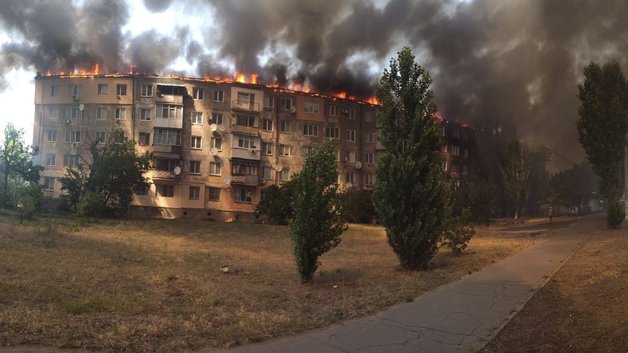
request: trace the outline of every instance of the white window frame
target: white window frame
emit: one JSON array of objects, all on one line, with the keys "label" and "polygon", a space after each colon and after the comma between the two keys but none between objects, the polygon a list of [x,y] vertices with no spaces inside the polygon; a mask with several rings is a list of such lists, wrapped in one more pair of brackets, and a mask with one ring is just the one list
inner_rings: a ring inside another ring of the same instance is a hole
[{"label": "white window frame", "polygon": [[141,88],[141,92],[140,96],[143,97],[152,97],[153,95],[153,85],[151,84],[142,84]]},{"label": "white window frame", "polygon": [[273,126],[272,119],[270,119],[262,118],[262,130],[267,131],[273,131]]},{"label": "white window frame", "polygon": [[127,94],[127,85],[125,84],[116,84],[116,95],[119,96],[126,96]]},{"label": "white window frame", "polygon": [[315,114],[319,113],[319,104],[314,102],[304,102],[304,112],[310,114]]},{"label": "white window frame", "polygon": [[261,145],[261,154],[265,155],[269,155],[269,156],[273,155],[273,150],[274,144],[271,142],[262,142]]},{"label": "white window frame", "polygon": [[43,186],[45,190],[54,190],[54,187],[56,182],[56,178],[54,177],[46,177],[48,176],[44,177],[44,181]]},{"label": "white window frame", "polygon": [[127,110],[127,108],[125,107],[115,107],[114,115],[114,119],[117,120],[126,120]]},{"label": "white window frame", "polygon": [[294,101],[292,97],[280,97],[280,110],[286,111],[290,111],[294,105]]},{"label": "white window frame", "polygon": [[100,120],[104,120],[107,119],[108,113],[108,108],[106,107],[97,107],[96,110],[96,119]]},{"label": "white window frame", "polygon": [[192,92],[193,90],[193,95],[192,95],[194,100],[203,100],[204,98],[204,92],[203,88],[199,87],[193,87]]},{"label": "white window frame", "polygon": [[52,166],[56,165],[56,154],[52,153],[48,153],[50,154],[46,154],[46,166]]},{"label": "white window frame", "polygon": [[190,141],[190,148],[193,149],[202,149],[202,136],[200,136],[192,135]]},{"label": "white window frame", "polygon": [[346,140],[347,141],[352,142],[356,142],[356,130],[348,129],[347,129],[345,134]]},{"label": "white window frame", "polygon": [[152,109],[150,108],[140,108],[140,121],[151,121],[152,119]]},{"label": "white window frame", "polygon": [[[140,146],[146,145],[150,145],[150,136],[151,134],[147,132],[139,132],[138,145],[142,145]],[[143,141],[143,136],[144,136],[146,141]]]},{"label": "white window frame", "polygon": [[199,200],[200,198],[200,187],[198,186],[189,186],[189,192],[188,194],[189,200]]},{"label": "white window frame", "polygon": [[107,141],[107,133],[104,131],[96,131],[95,134],[95,138],[98,142],[99,140],[99,144],[105,144]]},{"label": "white window frame", "polygon": [[292,125],[290,120],[280,120],[279,129],[280,132],[283,133],[291,133],[291,125]]},{"label": "white window frame", "polygon": [[68,143],[80,143],[81,139],[80,138],[80,130],[66,130],[65,133],[65,142]]},{"label": "white window frame", "polygon": [[222,137],[212,137],[211,142],[211,144],[212,148],[216,148],[218,151],[222,151]]},{"label": "white window frame", "polygon": [[169,198],[173,198],[175,193],[175,185],[167,184],[156,184],[156,188],[157,194],[160,197]]},{"label": "white window frame", "polygon": [[291,155],[291,145],[287,144],[280,144],[279,147],[278,152],[279,156],[286,157],[290,157]]},{"label": "white window frame", "polygon": [[214,176],[218,176],[222,175],[222,163],[220,162],[215,161],[209,163],[209,175]]},{"label": "white window frame", "polygon": [[108,84],[98,84],[97,87],[97,95],[100,96],[104,96],[108,95]]},{"label": "white window frame", "polygon": [[314,124],[306,123],[304,123],[303,135],[306,136],[314,137],[318,137],[318,125]]},{"label": "white window frame", "polygon": [[47,141],[50,142],[56,142],[57,140],[57,130],[47,130]]},{"label": "white window frame", "polygon": [[201,174],[201,161],[199,160],[190,160],[189,163],[189,172],[190,174],[199,175]]},{"label": "white window frame", "polygon": [[191,124],[194,125],[203,125],[203,113],[201,112],[191,112],[190,114],[191,120]]},{"label": "white window frame", "polygon": [[212,124],[216,124],[219,125],[223,124],[224,118],[224,114],[222,113],[213,112],[211,115],[212,116],[211,121]]},{"label": "white window frame", "polygon": [[206,188],[207,192],[207,195],[208,201],[220,201],[221,188],[212,187],[208,187]]},{"label": "white window frame", "polygon": [[224,90],[214,90],[212,94],[212,101],[215,102],[224,102]]},{"label": "white window frame", "polygon": [[333,139],[338,140],[339,138],[339,128],[337,127],[325,127],[325,138],[329,139]]}]

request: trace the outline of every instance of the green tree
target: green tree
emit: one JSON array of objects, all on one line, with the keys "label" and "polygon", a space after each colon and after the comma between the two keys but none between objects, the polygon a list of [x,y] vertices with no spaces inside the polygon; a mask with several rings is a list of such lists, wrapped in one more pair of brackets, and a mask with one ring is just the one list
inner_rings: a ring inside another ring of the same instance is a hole
[{"label": "green tree", "polygon": [[377,219],[377,214],[372,201],[372,191],[365,190],[348,189],[341,194],[343,215],[345,219],[349,222],[369,224]]},{"label": "green tree", "polygon": [[151,156],[147,153],[139,155],[135,149],[135,142],[125,137],[123,130],[116,128],[111,131],[109,140],[104,144],[99,141],[90,141],[89,156],[82,156],[83,164],[76,169],[68,169],[65,176],[61,180],[63,190],[68,190],[70,204],[76,210],[87,216],[125,216],[132,199],[132,194],[138,192],[143,188],[149,186],[144,174],[149,168]]},{"label": "green tree", "polygon": [[305,282],[311,281],[319,265],[318,257],[338,245],[341,241],[340,236],[346,227],[342,220],[340,206],[340,201],[336,185],[337,175],[336,160],[332,142],[327,142],[315,148],[306,158],[302,171],[293,177],[294,187],[293,199],[294,217],[290,226],[298,272],[301,278]]},{"label": "green tree", "polygon": [[277,224],[288,224],[289,220],[292,219],[294,213],[292,205],[294,182],[291,180],[280,186],[272,185],[265,189],[264,196],[260,202],[256,205],[256,213],[259,215],[264,215],[268,216],[269,220]]},{"label": "green tree", "polygon": [[626,123],[628,119],[628,85],[617,62],[610,62],[601,67],[595,63],[589,64],[584,70],[585,83],[578,86],[580,103],[579,112],[580,118],[577,123],[580,142],[594,171],[599,177],[599,191],[607,199],[609,207],[607,215],[607,224],[609,228],[618,228],[624,218],[624,211],[619,201],[623,187],[623,164],[626,142]]},{"label": "green tree", "polygon": [[32,163],[32,157],[35,152],[32,148],[23,142],[24,131],[20,129],[16,129],[12,123],[8,123],[5,127],[4,132],[4,140],[0,150],[0,157],[4,180],[2,200],[3,207],[14,208],[15,199],[10,194],[10,180],[13,179],[16,189],[30,183],[37,183],[39,180],[39,173],[43,168]]},{"label": "green tree", "polygon": [[398,53],[398,59],[392,59],[389,68],[385,70],[378,86],[377,96],[382,106],[377,116],[380,129],[380,137],[385,148],[379,160],[376,173],[377,177],[373,198],[380,220],[385,227],[389,243],[398,257],[403,268],[413,270],[424,268],[437,251],[438,242],[444,227],[446,215],[446,183],[442,169],[442,165],[440,129],[435,119],[436,107],[430,87],[432,81],[427,71],[414,62],[414,56],[409,48],[405,48]]},{"label": "green tree", "polygon": [[531,191],[531,172],[532,168],[530,155],[526,148],[516,139],[510,143],[508,147],[504,169],[505,179],[504,178],[505,190],[510,201],[514,214],[514,221],[519,218],[523,206],[528,199]]}]

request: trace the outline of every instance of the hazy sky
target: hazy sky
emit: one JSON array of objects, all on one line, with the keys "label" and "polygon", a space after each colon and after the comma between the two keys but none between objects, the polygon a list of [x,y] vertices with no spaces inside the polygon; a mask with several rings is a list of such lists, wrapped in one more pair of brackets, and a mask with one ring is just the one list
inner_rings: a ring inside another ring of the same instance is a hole
[{"label": "hazy sky", "polygon": [[172,1],[168,0],[1,0],[0,5],[0,98],[5,113],[0,118],[3,126],[9,120],[31,133],[32,127],[35,71],[87,69],[98,63],[107,72],[128,72],[131,66],[144,73],[177,73],[191,76],[230,75],[236,70],[259,74],[263,82],[300,83],[324,93],[343,91],[362,97],[372,96],[378,79],[391,57],[404,46],[412,47],[418,62],[429,70],[434,81],[433,88],[440,112],[449,119],[468,122],[475,127],[513,129],[528,143],[546,146],[558,152],[553,161],[560,167],[568,167],[568,161],[580,162],[584,156],[578,144],[575,123],[577,116],[577,87],[583,67],[592,60],[600,62],[618,60],[627,74],[628,34],[628,0],[349,0],[345,1],[239,0]]}]

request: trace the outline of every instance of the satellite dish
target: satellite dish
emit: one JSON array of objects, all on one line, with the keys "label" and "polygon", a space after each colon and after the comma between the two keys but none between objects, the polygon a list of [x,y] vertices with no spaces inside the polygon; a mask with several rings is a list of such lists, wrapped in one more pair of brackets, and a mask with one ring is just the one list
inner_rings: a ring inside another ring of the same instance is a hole
[{"label": "satellite dish", "polygon": [[173,171],[175,175],[180,175],[182,170],[181,171],[181,167],[180,166],[176,166]]},{"label": "satellite dish", "polygon": [[217,131],[218,127],[218,125],[216,124],[211,124],[210,127],[209,127],[212,132],[213,132]]},{"label": "satellite dish", "polygon": [[218,149],[214,147],[210,149],[211,154],[214,155],[214,156],[218,154]]},{"label": "satellite dish", "polygon": [[291,113],[296,113],[296,108],[295,106],[291,106],[289,110]]},{"label": "satellite dish", "polygon": [[357,169],[361,169],[362,165],[363,164],[359,161],[355,162],[355,168]]},{"label": "satellite dish", "polygon": [[82,104],[79,104],[79,110],[82,111],[84,110],[84,104],[80,103]]},{"label": "satellite dish", "polygon": [[275,170],[279,172],[283,170],[283,166],[282,164],[278,164],[275,166]]},{"label": "satellite dish", "polygon": [[223,124],[219,124],[221,125],[218,125],[218,130],[222,132],[226,131],[225,130],[225,126]]},{"label": "satellite dish", "polygon": [[224,180],[225,184],[230,185],[231,183],[231,178],[229,177],[228,177],[224,178]]}]

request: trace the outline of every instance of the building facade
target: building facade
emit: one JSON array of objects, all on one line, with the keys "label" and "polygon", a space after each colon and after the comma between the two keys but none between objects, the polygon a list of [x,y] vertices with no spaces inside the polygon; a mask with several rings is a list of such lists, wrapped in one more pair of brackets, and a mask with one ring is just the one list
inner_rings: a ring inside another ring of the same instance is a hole
[{"label": "building facade", "polygon": [[[152,169],[147,174],[152,186],[133,197],[131,214],[158,217],[196,216],[224,219],[252,216],[265,188],[271,185],[281,185],[302,168],[305,157],[314,146],[328,139],[335,140],[338,164],[338,184],[344,188],[371,189],[375,182],[376,153],[383,148],[378,140],[375,113],[377,106],[366,102],[289,90],[271,86],[216,80],[129,74],[125,75],[40,75],[36,76],[35,111],[33,144],[41,151],[34,161],[45,167],[41,180],[46,198],[57,198],[62,194],[60,179],[68,168],[76,167],[92,141],[106,141],[113,126],[121,127],[127,136],[136,141],[138,152],[152,152]],[[444,167],[455,178],[461,178],[468,170],[469,149],[463,146],[470,135],[460,125],[442,121],[443,129],[447,142],[443,148],[447,157]]]}]

